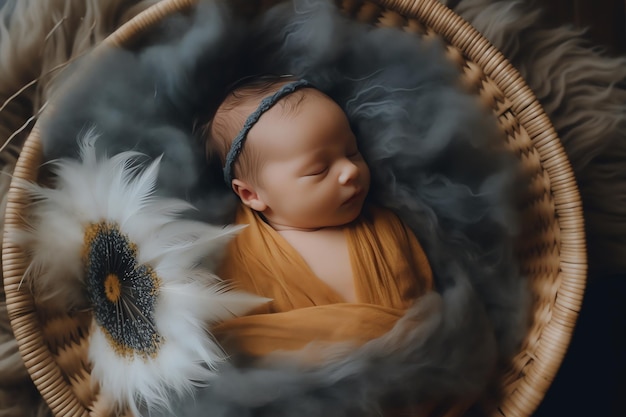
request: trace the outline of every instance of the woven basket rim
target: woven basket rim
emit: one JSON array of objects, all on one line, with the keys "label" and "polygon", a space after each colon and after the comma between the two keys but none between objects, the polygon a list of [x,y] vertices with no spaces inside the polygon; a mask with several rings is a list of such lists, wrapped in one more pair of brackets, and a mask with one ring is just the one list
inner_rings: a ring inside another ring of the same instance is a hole
[{"label": "woven basket rim", "polygon": [[[534,146],[541,156],[542,165],[551,179],[558,176],[559,182],[558,189],[551,187],[560,234],[561,246],[559,261],[559,286],[567,288],[567,297],[556,296],[551,317],[540,334],[550,336],[548,340],[541,340],[540,353],[533,360],[531,365],[524,368],[526,372],[500,405],[499,414],[509,416],[530,416],[543,398],[565,355],[581,305],[586,281],[587,262],[582,203],[571,165],[554,128],[535,96],[517,71],[496,48],[465,20],[436,0],[367,0],[402,15],[419,19],[482,68],[485,74],[494,81],[510,101],[518,119],[529,132],[537,132],[530,136]],[[77,415],[86,416],[92,414],[80,404],[55,362],[40,333],[40,325],[32,294],[19,284],[28,264],[15,241],[15,234],[23,223],[20,213],[26,206],[24,181],[35,181],[42,154],[38,122],[26,140],[16,166],[9,190],[2,247],[3,271],[7,305],[12,326],[25,364],[37,387],[56,415]],[[198,0],[162,0],[120,27],[95,49],[122,45],[171,14],[195,5]]]}]

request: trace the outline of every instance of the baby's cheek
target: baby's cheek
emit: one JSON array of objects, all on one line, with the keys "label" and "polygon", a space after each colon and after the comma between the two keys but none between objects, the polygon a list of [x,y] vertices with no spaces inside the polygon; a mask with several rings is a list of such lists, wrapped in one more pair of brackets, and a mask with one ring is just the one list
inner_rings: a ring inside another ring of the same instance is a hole
[{"label": "baby's cheek", "polygon": [[364,185],[365,188],[369,187],[370,180],[371,176],[369,168],[365,162],[363,162],[362,176]]}]

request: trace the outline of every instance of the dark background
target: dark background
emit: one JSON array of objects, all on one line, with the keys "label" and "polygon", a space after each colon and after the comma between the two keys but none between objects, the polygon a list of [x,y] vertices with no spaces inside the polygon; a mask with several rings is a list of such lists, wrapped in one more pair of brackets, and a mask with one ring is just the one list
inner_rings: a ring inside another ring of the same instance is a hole
[{"label": "dark background", "polygon": [[[534,417],[586,416],[593,417],[626,417],[626,274],[619,276],[590,276],[582,308],[569,350],[556,378]],[[545,8],[552,24],[570,24],[580,28],[588,27],[587,37],[595,44],[604,46],[610,55],[626,55],[626,0],[543,0],[541,5]]]},{"label": "dark background", "polygon": [[606,46],[612,54],[626,53],[626,0],[541,0],[538,4],[545,9],[550,20],[555,24],[570,24],[580,28],[588,28],[588,36],[594,43]]}]

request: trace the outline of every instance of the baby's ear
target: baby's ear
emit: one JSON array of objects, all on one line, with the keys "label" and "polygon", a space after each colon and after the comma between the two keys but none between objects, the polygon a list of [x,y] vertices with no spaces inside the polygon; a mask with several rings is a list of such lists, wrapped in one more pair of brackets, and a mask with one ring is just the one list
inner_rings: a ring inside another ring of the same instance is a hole
[{"label": "baby's ear", "polygon": [[253,186],[241,180],[237,179],[233,179],[231,184],[234,191],[239,197],[243,204],[258,212],[262,212],[268,207],[265,203],[261,198]]}]

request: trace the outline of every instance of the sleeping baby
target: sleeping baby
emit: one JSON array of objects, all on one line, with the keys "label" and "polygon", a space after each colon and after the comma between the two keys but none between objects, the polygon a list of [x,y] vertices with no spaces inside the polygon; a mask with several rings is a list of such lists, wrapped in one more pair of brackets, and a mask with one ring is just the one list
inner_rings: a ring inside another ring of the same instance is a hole
[{"label": "sleeping baby", "polygon": [[298,350],[312,343],[343,342],[363,343],[387,333],[416,299],[432,289],[432,273],[423,250],[411,230],[391,211],[367,203],[370,173],[345,114],[338,104],[305,81],[274,77],[259,77],[235,88],[221,104],[207,129],[207,151],[221,158],[226,181],[241,200],[235,222],[248,225],[229,245],[217,274],[236,287],[273,300],[248,315],[227,321],[213,328],[212,332],[227,350],[253,357],[261,357],[277,350]]}]

